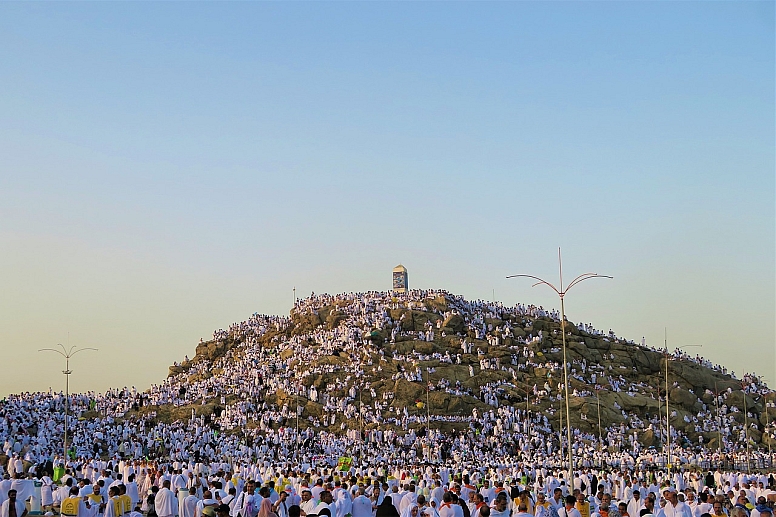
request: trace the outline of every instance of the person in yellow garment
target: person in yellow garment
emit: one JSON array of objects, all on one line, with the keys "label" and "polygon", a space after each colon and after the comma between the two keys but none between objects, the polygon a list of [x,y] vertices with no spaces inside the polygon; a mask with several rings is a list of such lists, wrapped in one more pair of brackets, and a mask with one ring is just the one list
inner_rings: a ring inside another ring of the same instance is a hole
[{"label": "person in yellow garment", "polygon": [[62,501],[60,508],[60,514],[65,517],[87,517],[89,514],[88,510],[90,510],[91,506],[85,499],[88,499],[85,497],[79,497],[79,488],[76,486],[70,488],[69,496]]},{"label": "person in yellow garment", "polygon": [[547,517],[550,515],[549,508],[551,507],[551,503],[546,500],[546,495],[542,492],[537,493],[537,502],[536,502],[534,515],[537,517]]},{"label": "person in yellow garment", "polygon": [[127,515],[133,511],[132,502],[131,497],[127,494],[126,485],[121,484],[116,487],[119,489],[119,498],[122,511],[121,515]]},{"label": "person in yellow garment", "polygon": [[575,507],[579,512],[582,517],[591,517],[591,512],[590,503],[585,499],[585,495],[580,491],[576,491],[576,502]]},{"label": "person in yellow garment", "polygon": [[109,496],[109,499],[106,504],[104,515],[103,517],[119,517],[122,515],[117,512],[119,500],[118,502],[119,489],[115,486],[110,487],[108,492]]},{"label": "person in yellow garment", "polygon": [[103,513],[105,508],[105,499],[101,492],[101,488],[99,484],[95,484],[93,487],[93,493],[87,496],[89,502],[92,507],[97,506],[98,508],[98,513]]}]

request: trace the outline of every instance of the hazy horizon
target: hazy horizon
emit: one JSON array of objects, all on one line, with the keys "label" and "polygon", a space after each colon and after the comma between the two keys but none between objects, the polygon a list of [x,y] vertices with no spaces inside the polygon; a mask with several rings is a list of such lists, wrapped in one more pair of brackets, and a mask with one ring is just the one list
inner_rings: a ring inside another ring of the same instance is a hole
[{"label": "hazy horizon", "polygon": [[172,363],[193,356],[197,341],[254,313],[289,314],[294,286],[298,295],[389,289],[391,269],[400,262],[408,268],[411,288],[442,288],[467,297],[559,307],[551,291],[505,276],[522,272],[557,280],[557,247],[563,247],[564,280],[592,270],[615,278],[581,283],[565,299],[568,318],[660,347],[667,328],[668,347],[703,344],[689,349],[740,374],[755,371],[776,388],[776,193],[775,36],[773,2],[658,2],[371,3],[1,3],[0,10],[0,346],[8,365],[0,378],[0,394],[64,388],[61,357],[37,351],[60,343],[101,349],[79,355],[73,360],[72,392],[161,383]]}]

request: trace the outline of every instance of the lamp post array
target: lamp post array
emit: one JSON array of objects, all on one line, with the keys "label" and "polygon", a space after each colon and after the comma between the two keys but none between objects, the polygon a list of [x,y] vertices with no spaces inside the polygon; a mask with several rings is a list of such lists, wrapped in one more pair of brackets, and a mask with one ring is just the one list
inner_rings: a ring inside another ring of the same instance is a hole
[{"label": "lamp post array", "polygon": [[61,344],[56,344],[61,349],[53,348],[47,348],[39,349],[40,352],[45,351],[55,352],[65,358],[66,364],[66,368],[62,371],[66,378],[65,403],[65,412],[64,429],[63,444],[64,460],[67,461],[68,451],[68,442],[69,408],[69,377],[72,373],[69,367],[69,360],[78,353],[89,350],[96,351],[99,349],[89,347],[79,348],[73,346],[68,349]]},{"label": "lamp post array", "polygon": [[[670,412],[670,402],[669,395],[670,391],[669,384],[669,363],[670,357],[667,346],[667,331],[665,331],[664,338],[665,370],[666,421],[666,428],[667,432],[665,446],[666,450],[667,466],[670,472],[671,466],[671,448],[672,444],[671,435]],[[702,347],[702,345],[692,344],[675,347],[679,350],[690,347]]]},{"label": "lamp post array", "polygon": [[563,283],[562,268],[562,259],[561,250],[559,247],[558,252],[559,274],[559,286],[557,287],[551,283],[537,276],[525,274],[520,274],[507,276],[507,278],[529,278],[537,281],[531,286],[545,285],[554,291],[559,297],[561,306],[561,327],[563,358],[564,392],[565,397],[566,429],[568,453],[568,476],[569,483],[573,482],[573,473],[574,467],[573,458],[572,435],[570,422],[569,391],[567,351],[565,332],[565,296],[571,288],[584,281],[593,278],[614,278],[607,275],[602,275],[594,273],[586,273],[578,276],[572,280],[569,284],[564,287]]}]

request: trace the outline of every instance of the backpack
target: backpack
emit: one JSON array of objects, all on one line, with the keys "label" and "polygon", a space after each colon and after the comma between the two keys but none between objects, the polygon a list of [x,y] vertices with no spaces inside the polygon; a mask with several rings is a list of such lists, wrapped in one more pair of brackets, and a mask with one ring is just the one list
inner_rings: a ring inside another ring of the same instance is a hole
[{"label": "backpack", "polygon": [[154,494],[150,494],[147,498],[148,509],[147,513],[147,517],[157,517],[157,514],[155,508],[155,496]]},{"label": "backpack", "polygon": [[258,509],[255,505],[255,502],[252,500],[245,504],[242,514],[242,517],[257,517],[258,513]]}]

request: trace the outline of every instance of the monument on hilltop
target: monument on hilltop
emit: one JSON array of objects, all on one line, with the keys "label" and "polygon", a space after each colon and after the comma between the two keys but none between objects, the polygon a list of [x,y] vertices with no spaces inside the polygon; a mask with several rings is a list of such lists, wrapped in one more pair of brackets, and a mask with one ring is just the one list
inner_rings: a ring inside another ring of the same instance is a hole
[{"label": "monument on hilltop", "polygon": [[408,290],[408,278],[407,269],[403,265],[399,264],[393,270],[392,278],[393,291],[399,293],[406,293]]}]

